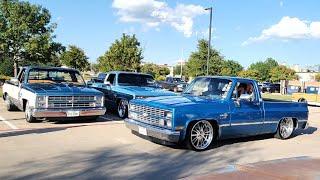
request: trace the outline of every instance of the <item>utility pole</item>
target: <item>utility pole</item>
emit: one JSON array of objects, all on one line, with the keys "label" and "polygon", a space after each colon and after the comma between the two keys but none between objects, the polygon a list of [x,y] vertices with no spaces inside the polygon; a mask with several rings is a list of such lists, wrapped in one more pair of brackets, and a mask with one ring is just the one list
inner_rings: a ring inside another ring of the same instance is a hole
[{"label": "utility pole", "polygon": [[210,15],[209,30],[209,36],[208,45],[208,49],[207,64],[207,70],[206,75],[209,75],[209,61],[210,57],[211,41],[211,31],[212,27],[211,29],[212,23],[212,7],[208,7],[210,8],[206,8],[205,10],[210,10]]}]

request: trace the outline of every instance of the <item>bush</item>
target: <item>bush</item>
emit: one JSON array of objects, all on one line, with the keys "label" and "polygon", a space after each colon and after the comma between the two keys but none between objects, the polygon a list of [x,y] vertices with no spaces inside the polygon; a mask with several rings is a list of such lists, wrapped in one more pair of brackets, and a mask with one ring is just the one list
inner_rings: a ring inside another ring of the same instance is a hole
[{"label": "bush", "polygon": [[13,68],[13,61],[11,61],[8,59],[3,59],[5,60],[1,60],[0,63],[0,75],[2,75],[12,77],[14,75]]}]

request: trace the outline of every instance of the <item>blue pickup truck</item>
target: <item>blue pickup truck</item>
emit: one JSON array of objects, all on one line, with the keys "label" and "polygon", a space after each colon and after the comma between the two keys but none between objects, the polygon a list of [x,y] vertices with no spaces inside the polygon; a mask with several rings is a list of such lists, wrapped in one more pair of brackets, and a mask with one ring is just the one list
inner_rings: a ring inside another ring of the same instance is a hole
[{"label": "blue pickup truck", "polygon": [[232,77],[199,77],[194,80],[181,95],[168,97],[157,97],[132,100],[129,105],[129,116],[125,121],[126,126],[133,131],[143,135],[162,140],[177,143],[184,143],[190,149],[199,151],[207,149],[218,139],[222,139],[271,133],[275,134],[275,138],[286,139],[292,136],[293,132],[298,128],[308,128],[308,109],[306,103],[300,103],[281,101],[263,100],[255,80]]},{"label": "blue pickup truck", "polygon": [[119,117],[122,118],[126,118],[128,114],[128,102],[132,99],[139,99],[148,97],[161,96],[174,96],[175,93],[160,89],[155,82],[153,76],[147,74],[131,72],[117,71],[113,71],[106,74],[103,82],[96,82],[90,85],[92,87],[104,93],[105,95],[105,105],[107,109],[111,109],[116,110]]}]

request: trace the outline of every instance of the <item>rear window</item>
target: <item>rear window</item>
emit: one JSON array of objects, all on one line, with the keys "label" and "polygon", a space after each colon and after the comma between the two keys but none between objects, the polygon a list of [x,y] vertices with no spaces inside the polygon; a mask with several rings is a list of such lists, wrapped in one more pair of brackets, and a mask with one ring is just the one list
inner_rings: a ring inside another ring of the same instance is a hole
[{"label": "rear window", "polygon": [[122,85],[133,86],[143,86],[154,85],[154,80],[152,76],[151,75],[137,74],[128,74],[122,73],[118,75],[118,84]]}]

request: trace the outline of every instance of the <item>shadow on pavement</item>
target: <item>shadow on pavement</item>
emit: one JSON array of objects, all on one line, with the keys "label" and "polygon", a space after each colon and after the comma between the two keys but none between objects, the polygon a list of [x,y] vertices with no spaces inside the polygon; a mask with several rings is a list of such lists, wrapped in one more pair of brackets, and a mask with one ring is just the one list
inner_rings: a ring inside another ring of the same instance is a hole
[{"label": "shadow on pavement", "polygon": [[142,179],[175,179],[197,174],[207,173],[219,170],[226,167],[227,165],[235,163],[244,156],[245,152],[250,151],[256,151],[256,149],[248,146],[238,144],[230,148],[220,148],[203,152],[198,152],[182,150],[177,151],[166,147],[160,147],[162,153],[159,153],[158,149],[153,152],[140,151],[133,148],[131,144],[124,148],[123,146],[113,146],[106,148],[102,148],[91,151],[80,151],[64,152],[64,154],[57,156],[52,156],[46,159],[25,161],[14,166],[1,170],[5,172],[0,175],[0,179],[46,179],[51,178],[58,179],[62,178],[67,179]]}]

